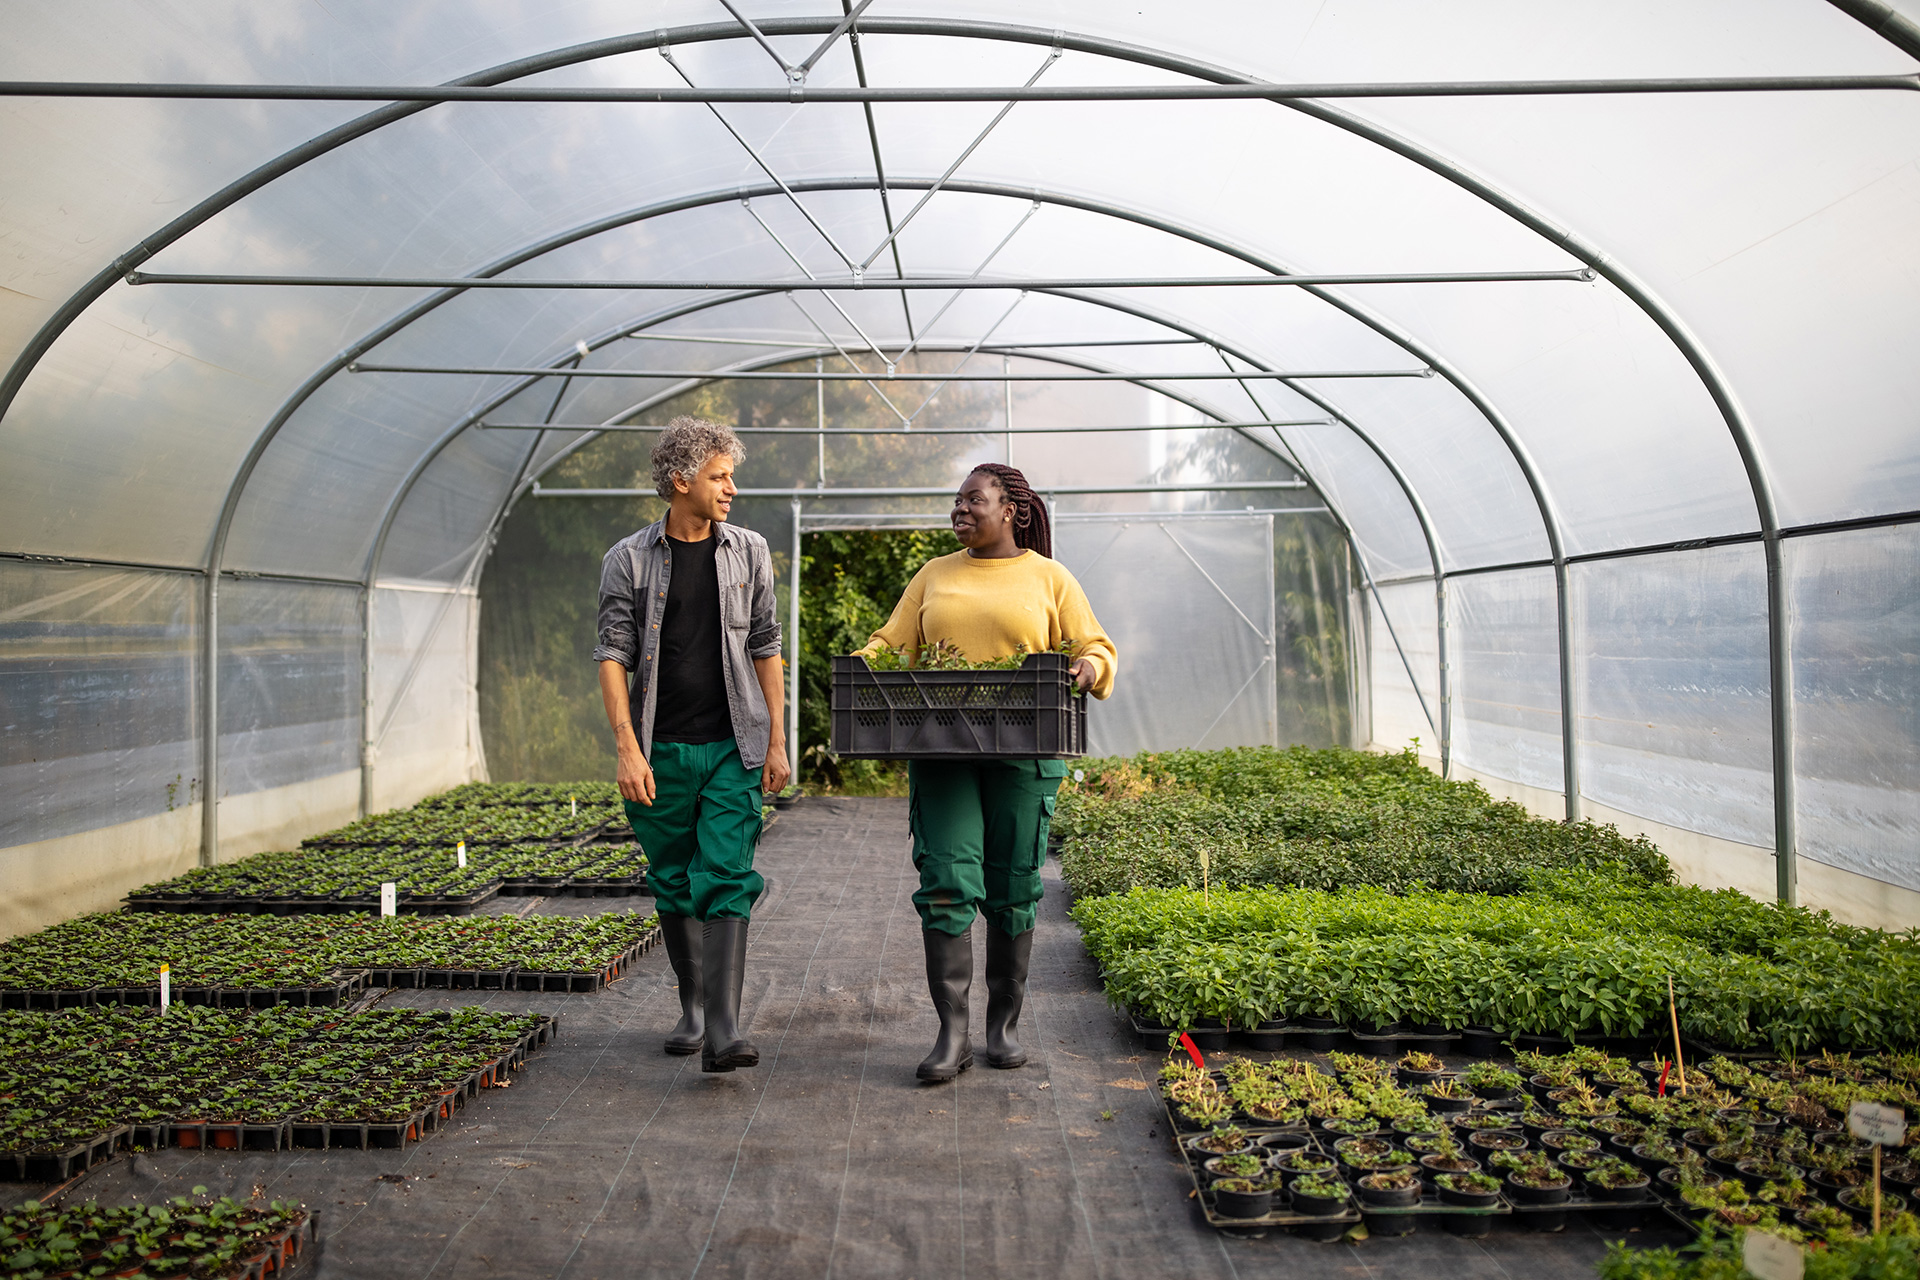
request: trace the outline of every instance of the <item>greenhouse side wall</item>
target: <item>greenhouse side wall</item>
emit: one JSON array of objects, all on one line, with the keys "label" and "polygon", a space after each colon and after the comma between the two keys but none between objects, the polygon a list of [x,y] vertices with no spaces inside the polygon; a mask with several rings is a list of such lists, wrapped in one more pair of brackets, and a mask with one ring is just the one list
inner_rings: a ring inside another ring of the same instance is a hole
[{"label": "greenhouse side wall", "polygon": [[[1582,749],[1581,816],[1655,841],[1684,881],[1775,897],[1763,566],[1758,547],[1743,545],[1576,565],[1572,578],[1576,644],[1576,704]],[[1791,539],[1786,559],[1793,595],[1799,901],[1851,923],[1900,930],[1920,923],[1920,728],[1920,530],[1905,524]],[[1549,819],[1566,815],[1559,771],[1558,667],[1550,570],[1454,575],[1448,583],[1448,651],[1453,714],[1452,773]],[[1409,663],[1437,716],[1434,622],[1430,585],[1405,583],[1380,588],[1394,632],[1367,600],[1375,750],[1401,750],[1417,734],[1422,761],[1438,770],[1438,753],[1406,671]]]},{"label": "greenhouse side wall", "polygon": [[[0,561],[0,708],[7,730],[0,745],[0,936],[18,935],[84,912],[113,909],[128,891],[197,865],[202,847],[203,575],[44,562]],[[283,846],[354,818],[361,802],[360,736],[364,653],[357,588],[241,577],[223,582],[220,603],[220,861]],[[473,671],[478,602],[471,592],[383,588],[375,592],[374,709],[385,735],[372,798],[377,806],[399,805],[485,773],[478,746]]]}]

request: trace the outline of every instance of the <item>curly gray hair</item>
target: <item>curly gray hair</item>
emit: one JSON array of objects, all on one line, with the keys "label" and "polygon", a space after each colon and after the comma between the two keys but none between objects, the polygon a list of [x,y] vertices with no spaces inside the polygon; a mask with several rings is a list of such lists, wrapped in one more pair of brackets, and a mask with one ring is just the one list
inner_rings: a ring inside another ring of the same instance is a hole
[{"label": "curly gray hair", "polygon": [[740,440],[730,428],[704,419],[683,415],[672,418],[651,451],[652,477],[661,498],[670,500],[675,491],[674,478],[678,476],[691,481],[707,461],[718,454],[727,454],[737,468],[745,459],[745,450]]}]

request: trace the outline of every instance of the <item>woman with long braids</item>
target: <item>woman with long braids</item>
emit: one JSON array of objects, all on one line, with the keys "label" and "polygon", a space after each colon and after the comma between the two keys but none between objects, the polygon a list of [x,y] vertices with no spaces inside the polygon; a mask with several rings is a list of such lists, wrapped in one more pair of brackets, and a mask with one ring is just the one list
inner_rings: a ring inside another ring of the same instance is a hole
[{"label": "woman with long braids", "polygon": [[[1017,1040],[1051,814],[1067,764],[1061,760],[960,758],[909,762],[911,852],[922,883],[913,898],[921,917],[928,984],[941,1027],[934,1048],[916,1071],[922,1081],[947,1081],[972,1065],[968,1001],[973,969],[971,927],[977,911],[986,915],[986,1058],[993,1068],[1017,1068],[1028,1060]],[[963,550],[928,562],[914,576],[885,626],[873,635],[862,655],[886,645],[917,657],[923,645],[945,641],[973,662],[1073,645],[1070,671],[1078,689],[1104,699],[1112,690],[1117,658],[1075,578],[1053,559],[1048,512],[1018,469],[990,462],[974,468],[957,493],[950,521]]]}]

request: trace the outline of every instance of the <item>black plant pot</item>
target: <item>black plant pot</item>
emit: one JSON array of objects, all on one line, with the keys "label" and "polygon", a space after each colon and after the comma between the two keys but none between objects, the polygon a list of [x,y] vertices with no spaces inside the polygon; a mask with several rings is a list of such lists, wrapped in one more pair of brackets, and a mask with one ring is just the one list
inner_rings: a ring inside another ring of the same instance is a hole
[{"label": "black plant pot", "polygon": [[1441,1070],[1427,1071],[1418,1070],[1402,1066],[1397,1068],[1398,1082],[1403,1089],[1417,1090],[1436,1081],[1445,1073]]},{"label": "black plant pot", "polygon": [[1481,1171],[1482,1166],[1480,1161],[1469,1156],[1445,1156],[1438,1154],[1429,1154],[1421,1157],[1419,1162],[1422,1170],[1430,1178],[1453,1173],[1476,1173]]},{"label": "black plant pot", "polygon": [[1368,1175],[1359,1179],[1357,1184],[1359,1197],[1364,1205],[1385,1208],[1406,1208],[1416,1206],[1419,1202],[1421,1191],[1417,1178],[1411,1186],[1399,1187],[1375,1185],[1380,1175]]},{"label": "black plant pot", "polygon": [[1489,1027],[1471,1025],[1461,1029],[1461,1052],[1471,1057],[1480,1058],[1493,1057],[1500,1052],[1502,1034]]},{"label": "black plant pot", "polygon": [[1519,1091],[1511,1087],[1493,1086],[1470,1086],[1475,1096],[1483,1100],[1496,1101],[1502,1101],[1515,1097]]},{"label": "black plant pot", "polygon": [[1589,1178],[1585,1184],[1585,1189],[1589,1199],[1599,1202],[1628,1202],[1640,1200],[1651,1184],[1647,1177],[1642,1177],[1621,1186],[1605,1186]]},{"label": "black plant pot", "polygon": [[1252,1192],[1244,1192],[1215,1188],[1215,1211],[1222,1216],[1242,1219],[1264,1217],[1272,1211],[1272,1192],[1268,1189]]},{"label": "black plant pot", "polygon": [[1503,1184],[1506,1196],[1517,1205],[1551,1205],[1564,1204],[1570,1199],[1572,1182],[1570,1177],[1562,1179],[1558,1184],[1542,1187],[1516,1183],[1509,1177]]},{"label": "black plant pot", "polygon": [[1313,1143],[1309,1134],[1289,1132],[1275,1132],[1263,1135],[1257,1139],[1257,1145],[1276,1155],[1283,1155],[1290,1152],[1309,1149]]},{"label": "black plant pot", "polygon": [[1464,1191],[1453,1188],[1443,1182],[1437,1182],[1435,1188],[1442,1203],[1458,1207],[1483,1209],[1493,1207],[1497,1202],[1500,1191],[1476,1192]]},{"label": "black plant pot", "polygon": [[1437,1097],[1423,1092],[1419,1095],[1421,1100],[1435,1114],[1452,1114],[1463,1113],[1472,1109],[1474,1102],[1472,1098],[1465,1099]]},{"label": "black plant pot", "polygon": [[[1841,1192],[1837,1198],[1837,1204],[1863,1222],[1871,1222],[1873,1210],[1873,1193],[1871,1187],[1853,1187]],[[1907,1202],[1903,1197],[1882,1191],[1881,1199],[1882,1223],[1886,1222],[1891,1216],[1905,1211]]]},{"label": "black plant pot", "polygon": [[1335,1198],[1304,1195],[1293,1189],[1290,1193],[1290,1206],[1294,1213],[1304,1216],[1331,1216],[1341,1214],[1347,1205],[1346,1197]]}]

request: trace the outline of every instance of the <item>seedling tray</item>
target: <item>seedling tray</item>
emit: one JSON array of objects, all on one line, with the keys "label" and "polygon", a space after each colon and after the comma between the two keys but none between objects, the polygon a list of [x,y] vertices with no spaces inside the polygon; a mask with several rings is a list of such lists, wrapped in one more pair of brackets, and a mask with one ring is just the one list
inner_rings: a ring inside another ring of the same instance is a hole
[{"label": "seedling tray", "polygon": [[1088,698],[1074,695],[1065,654],[1029,654],[1020,668],[1006,671],[872,670],[861,656],[834,657],[830,695],[831,747],[836,755],[850,759],[1035,758],[1073,758],[1086,754]]}]

